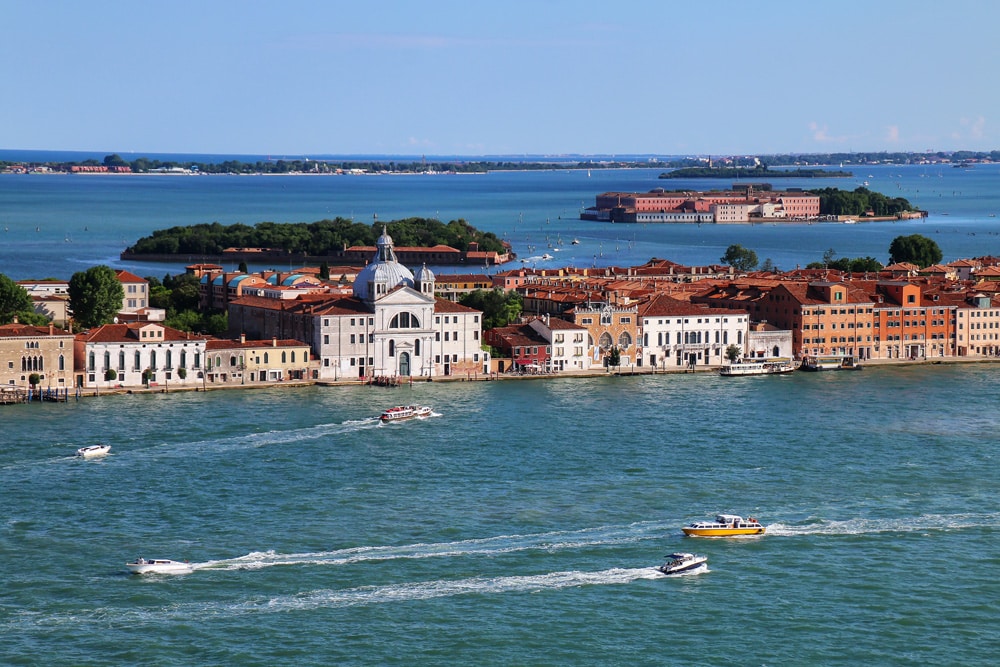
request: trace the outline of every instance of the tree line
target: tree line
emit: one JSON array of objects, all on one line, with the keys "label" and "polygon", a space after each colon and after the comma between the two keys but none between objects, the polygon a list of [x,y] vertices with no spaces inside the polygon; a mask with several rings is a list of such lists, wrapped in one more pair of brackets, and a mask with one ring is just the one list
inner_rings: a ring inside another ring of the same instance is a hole
[{"label": "tree line", "polygon": [[[333,220],[325,220],[309,223],[286,223],[262,222],[252,226],[241,223],[223,225],[217,222],[175,227],[154,231],[151,236],[141,238],[125,251],[130,254],[139,255],[149,254],[218,255],[226,248],[237,247],[272,248],[295,254],[305,254],[315,256],[335,256],[347,246],[373,246],[383,230],[383,223],[364,224],[338,217]],[[463,251],[467,251],[471,242],[479,243],[479,250],[505,252],[504,244],[495,234],[478,230],[462,219],[451,221],[447,224],[435,219],[413,217],[384,224],[397,246],[428,247],[441,244]]]},{"label": "tree line", "polygon": [[[943,257],[941,249],[933,239],[917,234],[905,236],[897,236],[890,244],[888,251],[892,263],[908,262],[923,268],[939,263]],[[822,261],[809,263],[805,268],[812,269],[828,268],[853,273],[877,272],[885,268],[883,264],[871,256],[860,258],[836,258],[836,252],[831,248],[824,252]],[[744,273],[756,270],[779,272],[769,257],[761,265],[756,252],[739,244],[730,244],[721,258],[720,262]]]}]

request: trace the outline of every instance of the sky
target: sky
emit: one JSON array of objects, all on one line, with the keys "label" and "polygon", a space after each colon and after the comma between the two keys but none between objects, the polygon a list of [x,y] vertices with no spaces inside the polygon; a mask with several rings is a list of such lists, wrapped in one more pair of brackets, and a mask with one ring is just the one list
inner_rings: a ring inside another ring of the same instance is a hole
[{"label": "sky", "polygon": [[71,150],[129,153],[201,153],[277,155],[725,155],[826,152],[991,150],[1000,148],[1000,38],[1000,2],[959,0],[630,1],[568,0],[283,1],[173,0],[169,2],[0,0],[0,149]]}]

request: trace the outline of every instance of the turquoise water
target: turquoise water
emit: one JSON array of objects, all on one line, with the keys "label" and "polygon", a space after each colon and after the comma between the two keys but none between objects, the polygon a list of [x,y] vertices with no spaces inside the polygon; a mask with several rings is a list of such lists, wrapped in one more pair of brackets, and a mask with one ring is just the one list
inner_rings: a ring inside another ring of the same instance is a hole
[{"label": "turquoise water", "polygon": [[[730,243],[741,243],[784,270],[819,260],[830,247],[841,257],[873,256],[886,263],[890,241],[900,234],[920,233],[936,239],[947,260],[1000,252],[1000,225],[993,215],[1000,214],[1000,165],[980,165],[974,168],[881,166],[856,169],[854,179],[771,180],[775,188],[833,186],[852,189],[867,179],[871,189],[907,199],[932,213],[928,220],[856,225],[616,225],[578,220],[581,207],[594,205],[595,195],[608,190],[645,191],[658,187],[701,189],[731,186],[729,181],[695,179],[665,181],[657,179],[660,169],[607,170],[537,172],[502,172],[474,175],[316,177],[312,176],[136,176],[0,175],[0,271],[13,278],[70,277],[74,272],[102,262],[147,276],[179,272],[198,257],[183,258],[175,264],[123,263],[117,259],[121,251],[140,237],[173,225],[213,222],[309,221],[340,216],[366,222],[423,216],[449,220],[462,218],[511,242],[516,253],[531,267],[635,265],[656,257],[692,264],[717,263]],[[554,260],[541,259],[547,251]]]},{"label": "turquoise water", "polygon": [[[3,408],[0,478],[5,510],[0,535],[3,590],[0,600],[0,664],[708,664],[989,664],[999,641],[1000,508],[997,501],[997,370],[984,364],[868,369],[863,372],[728,379],[706,374],[415,385],[412,389],[312,388],[121,396]],[[679,526],[721,512],[751,514],[769,526],[766,537],[723,540],[685,538]],[[130,577],[123,563],[139,556],[190,560],[196,569],[188,575]],[[676,549],[708,555],[709,572],[666,579],[651,569]],[[373,417],[392,403],[432,404],[436,417],[381,427]],[[91,462],[71,458],[76,447],[100,440],[113,444],[111,456]]]}]

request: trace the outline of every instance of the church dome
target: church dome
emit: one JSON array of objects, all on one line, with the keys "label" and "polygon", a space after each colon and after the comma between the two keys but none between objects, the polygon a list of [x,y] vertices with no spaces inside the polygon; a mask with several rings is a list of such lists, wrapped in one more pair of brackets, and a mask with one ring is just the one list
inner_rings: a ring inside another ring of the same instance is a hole
[{"label": "church dome", "polygon": [[411,287],[415,284],[413,273],[403,265],[397,261],[393,249],[393,243],[384,226],[382,235],[378,239],[376,243],[377,250],[374,258],[363,270],[358,273],[353,285],[353,294],[356,298],[367,301],[373,301],[381,295],[401,284]]},{"label": "church dome", "polygon": [[418,269],[414,276],[414,281],[419,282],[432,282],[436,279],[434,274],[425,264],[420,268]]}]

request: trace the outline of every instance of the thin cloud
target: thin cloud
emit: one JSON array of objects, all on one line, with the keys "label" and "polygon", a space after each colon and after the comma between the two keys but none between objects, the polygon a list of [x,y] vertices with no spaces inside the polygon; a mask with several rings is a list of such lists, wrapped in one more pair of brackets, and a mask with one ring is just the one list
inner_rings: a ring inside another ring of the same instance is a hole
[{"label": "thin cloud", "polygon": [[814,121],[809,123],[809,128],[812,133],[813,140],[819,143],[843,143],[847,140],[847,136],[830,136],[828,133],[829,129],[827,125],[820,125]]},{"label": "thin cloud", "polygon": [[886,128],[885,141],[895,144],[900,142],[900,136],[899,127],[895,125],[891,125]]}]

